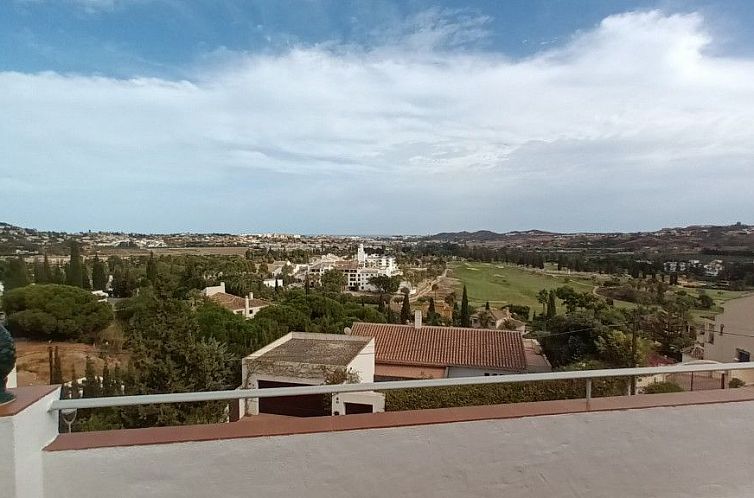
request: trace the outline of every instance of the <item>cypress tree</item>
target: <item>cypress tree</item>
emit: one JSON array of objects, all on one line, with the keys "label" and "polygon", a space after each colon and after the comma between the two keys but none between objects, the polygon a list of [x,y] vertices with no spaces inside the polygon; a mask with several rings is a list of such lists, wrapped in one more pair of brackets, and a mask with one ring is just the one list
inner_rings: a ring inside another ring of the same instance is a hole
[{"label": "cypress tree", "polygon": [[75,369],[75,365],[72,364],[71,371],[72,378],[71,382],[70,391],[70,399],[77,399],[81,397],[80,386],[78,381],[77,374]]},{"label": "cypress tree", "polygon": [[42,263],[35,257],[33,267],[34,278],[34,282],[38,284],[42,284],[47,283],[45,280],[44,271]]},{"label": "cypress tree", "polygon": [[114,396],[114,388],[110,372],[107,361],[105,361],[103,366],[101,388],[101,396]]},{"label": "cypress tree", "polygon": [[92,289],[92,285],[91,280],[89,276],[89,272],[87,264],[83,262],[81,267],[82,271],[82,287],[86,290],[90,290]]},{"label": "cypress tree", "polygon": [[83,386],[83,398],[91,398],[100,396],[101,390],[100,381],[96,373],[93,360],[87,356],[85,366],[85,378]]},{"label": "cypress tree", "polygon": [[55,379],[54,365],[53,354],[53,348],[50,346],[48,346],[48,352],[49,374],[49,384],[52,385],[56,383],[54,379]]},{"label": "cypress tree", "polygon": [[460,322],[462,327],[470,327],[471,323],[469,305],[466,285],[463,289],[462,299],[460,313]]},{"label": "cypress tree", "polygon": [[146,278],[153,286],[156,281],[157,277],[157,265],[153,252],[150,252],[150,255],[147,261],[146,270]]},{"label": "cypress tree", "polygon": [[19,256],[18,258],[9,259],[6,273],[4,280],[5,291],[20,287],[23,287],[30,284],[31,282],[27,266],[23,258]]},{"label": "cypress tree", "polygon": [[401,310],[400,317],[401,322],[405,324],[405,323],[409,321],[411,317],[411,312],[408,293],[404,293],[404,297]]},{"label": "cypress tree", "polygon": [[82,287],[83,282],[82,271],[82,265],[79,242],[71,241],[70,258],[68,269],[66,273],[66,284],[73,286]]},{"label": "cypress tree", "polygon": [[555,296],[555,292],[551,290],[549,294],[546,312],[546,316],[548,320],[553,318],[557,315]]},{"label": "cypress tree", "polygon": [[95,255],[92,265],[92,287],[94,290],[98,290],[105,291],[107,284],[107,274],[106,274],[104,262]]},{"label": "cypress tree", "polygon": [[59,353],[59,350],[57,346],[55,346],[53,356],[53,369],[52,384],[63,384],[63,380],[62,365]]},{"label": "cypress tree", "polygon": [[49,258],[47,252],[45,252],[43,260],[43,274],[45,283],[58,283],[53,280],[54,276],[50,265]]},{"label": "cypress tree", "polygon": [[488,300],[485,305],[485,309],[486,311],[490,311],[490,305]]},{"label": "cypress tree", "polygon": [[384,301],[382,295],[381,295],[379,299],[378,310],[379,312],[384,313],[385,311],[385,306]]}]

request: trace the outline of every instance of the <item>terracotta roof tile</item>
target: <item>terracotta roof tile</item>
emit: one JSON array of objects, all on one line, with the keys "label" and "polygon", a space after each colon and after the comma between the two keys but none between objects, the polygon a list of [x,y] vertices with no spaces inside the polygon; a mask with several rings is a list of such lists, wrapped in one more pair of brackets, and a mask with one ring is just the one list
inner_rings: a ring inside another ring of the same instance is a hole
[{"label": "terracotta roof tile", "polygon": [[447,327],[425,326],[417,330],[413,325],[399,325],[356,322],[352,328],[353,335],[375,337],[377,363],[446,367],[446,366],[488,368],[512,371],[526,371],[527,366],[522,338],[518,332],[499,330]]},{"label": "terracotta roof tile", "polygon": [[[240,310],[245,308],[245,298],[230,294],[221,292],[217,292],[209,297],[210,300],[223,307],[232,311]],[[272,303],[267,301],[258,299],[250,299],[249,306],[253,308],[266,306]]]}]

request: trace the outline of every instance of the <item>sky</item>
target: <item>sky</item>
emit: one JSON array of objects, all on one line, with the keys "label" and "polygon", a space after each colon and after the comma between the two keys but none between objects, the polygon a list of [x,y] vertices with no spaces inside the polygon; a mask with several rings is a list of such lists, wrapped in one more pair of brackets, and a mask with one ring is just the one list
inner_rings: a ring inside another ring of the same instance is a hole
[{"label": "sky", "polygon": [[703,1],[428,1],[66,0],[0,0],[0,221],[40,229],[157,232],[273,232],[356,234],[423,234],[459,230],[637,231],[693,224],[754,223],[754,6],[749,0]]}]

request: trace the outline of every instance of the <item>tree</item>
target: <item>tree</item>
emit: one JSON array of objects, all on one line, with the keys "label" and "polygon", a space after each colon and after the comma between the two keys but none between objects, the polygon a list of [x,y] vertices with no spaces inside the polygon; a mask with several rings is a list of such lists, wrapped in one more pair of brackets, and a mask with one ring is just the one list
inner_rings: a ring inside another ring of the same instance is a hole
[{"label": "tree", "polygon": [[146,268],[146,278],[150,284],[155,285],[157,278],[157,263],[154,257],[153,252],[150,252],[150,255],[147,261]]},{"label": "tree", "polygon": [[556,295],[555,291],[551,290],[548,294],[548,300],[546,310],[546,318],[549,320],[553,318],[557,315],[556,302]]},{"label": "tree", "polygon": [[[232,375],[231,363],[236,363],[223,344],[212,338],[201,338],[198,321],[187,302],[173,299],[152,299],[132,316],[128,328],[128,346],[131,353],[125,383],[126,394],[151,394],[171,392],[192,392],[231,389],[239,385],[242,380]],[[224,420],[225,403],[219,402],[204,403],[185,403],[121,408],[120,419],[124,427],[145,427],[207,422],[220,422]]]},{"label": "tree", "polygon": [[460,314],[460,323],[462,327],[471,327],[471,321],[467,290],[466,286],[464,284],[461,303]]},{"label": "tree", "polygon": [[59,350],[57,346],[55,346],[53,354],[53,366],[51,378],[51,384],[63,384],[63,380],[62,365],[59,353]]},{"label": "tree", "polygon": [[84,261],[81,266],[82,276],[82,287],[83,289],[91,291],[92,287],[91,278],[90,280],[88,265]]},{"label": "tree", "polygon": [[611,330],[598,337],[595,343],[599,360],[612,367],[621,368],[646,365],[646,359],[648,354],[651,349],[651,343],[645,339],[637,337],[636,356],[633,358],[632,349],[632,338],[630,334],[615,330]]},{"label": "tree", "polygon": [[81,389],[79,384],[77,375],[75,365],[72,364],[71,369],[71,376],[70,389],[69,394],[71,399],[77,399],[81,397]]},{"label": "tree", "polygon": [[13,258],[8,261],[7,268],[3,281],[5,289],[5,291],[22,287],[28,286],[31,282],[27,266],[23,258],[19,257],[17,258]]},{"label": "tree", "polygon": [[92,264],[92,289],[97,290],[103,291],[106,289],[108,278],[104,262],[98,258],[95,254]]},{"label": "tree", "polygon": [[343,290],[347,283],[346,275],[341,270],[332,269],[324,272],[321,277],[321,284],[324,291],[330,293],[339,293]]},{"label": "tree", "polygon": [[119,266],[114,270],[112,285],[113,293],[115,297],[132,297],[138,285],[138,282],[128,267],[124,268]]},{"label": "tree", "polygon": [[80,244],[76,241],[70,241],[70,260],[66,277],[66,284],[71,286],[82,287],[83,277],[82,262],[80,252]]},{"label": "tree", "polygon": [[108,326],[113,318],[112,308],[106,303],[98,302],[96,297],[82,289],[64,285],[52,284],[43,284],[14,289],[3,295],[3,308],[7,316],[8,325],[15,334],[31,338],[48,339],[75,339],[86,338]]},{"label": "tree", "polygon": [[85,366],[85,378],[83,384],[83,398],[92,398],[101,396],[102,388],[100,380],[96,374],[94,363],[91,358],[87,355]]},{"label": "tree", "polygon": [[369,283],[374,286],[378,288],[381,293],[394,294],[398,290],[400,283],[400,278],[396,276],[378,275],[369,279]]},{"label": "tree", "polygon": [[485,311],[490,311],[490,304],[488,300],[485,305]]},{"label": "tree", "polygon": [[436,311],[434,299],[433,297],[430,297],[429,301],[427,317],[428,323],[431,325],[436,325],[438,317]]},{"label": "tree", "polygon": [[405,293],[404,296],[400,316],[401,323],[407,323],[411,318],[411,311],[408,293]]},{"label": "tree", "polygon": [[54,280],[54,276],[50,265],[49,258],[47,252],[45,252],[43,260],[43,278],[44,282],[36,282],[39,283],[60,283]]},{"label": "tree", "polygon": [[549,293],[547,289],[541,289],[537,294],[537,300],[541,305],[542,303],[542,313],[546,315],[546,308],[548,301],[549,297]]}]

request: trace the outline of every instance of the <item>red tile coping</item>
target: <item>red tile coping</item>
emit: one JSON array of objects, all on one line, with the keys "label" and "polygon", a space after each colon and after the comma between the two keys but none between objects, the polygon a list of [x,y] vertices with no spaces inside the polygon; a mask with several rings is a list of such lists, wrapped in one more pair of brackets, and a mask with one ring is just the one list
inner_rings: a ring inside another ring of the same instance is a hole
[{"label": "red tile coping", "polygon": [[60,386],[54,385],[38,385],[8,389],[9,392],[15,394],[16,399],[7,404],[0,406],[0,417],[12,416],[17,414],[49,394],[56,390]]},{"label": "red tile coping", "polygon": [[238,422],[223,424],[213,424],[61,434],[44,450],[49,451],[76,450],[109,447],[163,444],[241,438],[274,436],[423,425],[576,413],[694,405],[746,401],[754,401],[754,387],[713,391],[706,391],[600,398],[594,398],[587,404],[584,399],[577,399],[495,405],[337,416],[304,418],[273,416],[247,417]]}]

